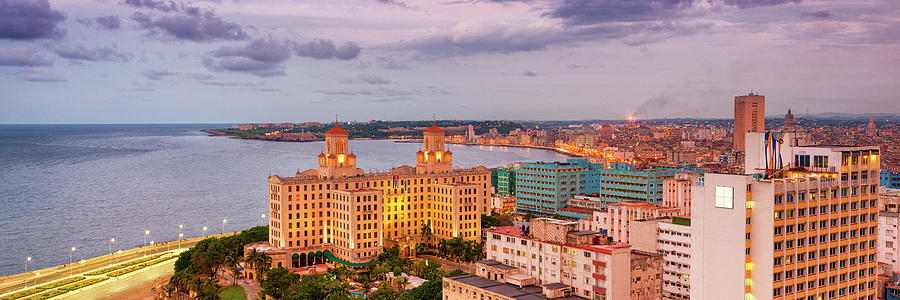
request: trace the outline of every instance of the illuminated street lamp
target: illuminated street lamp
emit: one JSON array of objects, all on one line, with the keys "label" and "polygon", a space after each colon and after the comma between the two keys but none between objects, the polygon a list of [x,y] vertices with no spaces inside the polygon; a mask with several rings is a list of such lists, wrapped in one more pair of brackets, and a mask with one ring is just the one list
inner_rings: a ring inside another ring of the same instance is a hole
[{"label": "illuminated street lamp", "polygon": [[206,236],[206,232],[208,228],[207,226],[203,226],[202,229],[202,236],[206,237],[204,236]]},{"label": "illuminated street lamp", "polygon": [[226,233],[225,232],[225,224],[227,223],[227,219],[223,219],[222,224],[222,234]]},{"label": "illuminated street lamp", "polygon": [[31,258],[30,256],[26,258],[25,267],[25,271],[27,274],[28,270],[28,263],[32,260],[32,256]]},{"label": "illuminated street lamp", "polygon": [[144,240],[142,245],[145,246],[146,246],[147,240],[147,238],[150,233],[150,231],[149,230],[145,230],[144,235]]},{"label": "illuminated street lamp", "polygon": [[115,242],[115,238],[111,238],[109,241],[109,244],[108,251],[110,255],[112,254],[111,249],[111,244]]},{"label": "illuminated street lamp", "polygon": [[75,250],[76,250],[76,246],[75,248],[74,246],[70,248],[70,255],[69,264],[73,263],[72,262],[72,255]]},{"label": "illuminated street lamp", "polygon": [[265,218],[266,220],[266,216],[265,214],[261,214],[260,225],[261,226],[265,225],[264,224]]}]

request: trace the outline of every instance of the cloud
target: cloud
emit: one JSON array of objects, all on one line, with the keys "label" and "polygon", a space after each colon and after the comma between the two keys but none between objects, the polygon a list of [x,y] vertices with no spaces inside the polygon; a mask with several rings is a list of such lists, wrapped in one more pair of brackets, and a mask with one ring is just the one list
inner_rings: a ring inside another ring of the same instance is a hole
[{"label": "cloud", "polygon": [[526,70],[522,72],[521,71],[520,76],[529,77],[533,77],[538,76],[538,74],[534,72],[529,70]]},{"label": "cloud", "polygon": [[143,0],[124,0],[122,3],[125,5],[130,6],[136,8],[144,8],[158,10],[164,12],[177,11],[181,8],[178,4],[173,1],[165,1]]},{"label": "cloud", "polygon": [[164,69],[162,70],[149,70],[141,72],[141,76],[142,75],[151,80],[160,80],[164,78],[165,77],[177,75],[178,74]]},{"label": "cloud", "polygon": [[26,81],[37,82],[64,82],[68,80],[56,74],[39,70],[38,69],[30,68],[19,73],[19,78]]},{"label": "cloud", "polygon": [[434,30],[424,36],[412,40],[399,42],[395,46],[399,48],[412,49],[422,55],[430,57],[441,56],[465,56],[486,53],[509,53],[514,52],[543,50],[552,45],[561,44],[570,39],[571,35],[562,28],[546,22],[538,22],[524,26],[502,22],[492,22],[460,21],[450,28]]},{"label": "cloud", "polygon": [[51,65],[53,62],[46,60],[36,49],[20,48],[13,48],[11,49],[5,49],[0,52],[0,66],[28,67],[45,66]]},{"label": "cloud", "polygon": [[376,85],[389,84],[394,82],[387,78],[381,76],[375,75],[360,75],[355,78],[346,78],[341,80],[342,83],[351,84],[369,84]]},{"label": "cloud", "polygon": [[120,52],[116,48],[108,47],[87,48],[80,46],[72,47],[58,46],[53,48],[54,52],[61,57],[74,60],[99,61],[114,61],[127,62],[133,57],[132,55]]},{"label": "cloud", "polygon": [[216,77],[212,75],[208,74],[191,74],[190,77],[196,80],[208,80],[215,79]]},{"label": "cloud", "polygon": [[276,40],[272,38],[255,40],[242,47],[223,47],[211,53],[210,57],[204,58],[203,62],[204,66],[213,71],[224,71],[241,72],[255,75],[261,77],[265,77],[282,76],[286,75],[284,71],[283,62],[289,59],[291,55],[289,43]]},{"label": "cloud", "polygon": [[566,0],[556,2],[551,11],[544,15],[563,20],[568,25],[580,25],[617,22],[651,21],[669,19],[679,16],[682,9],[690,7],[692,0],[636,0]]},{"label": "cloud", "polygon": [[391,5],[403,8],[410,9],[416,9],[416,8],[410,5],[405,2],[397,0],[375,0],[378,2],[384,4]]},{"label": "cloud", "polygon": [[308,42],[294,42],[292,47],[296,56],[318,59],[327,59],[350,60],[358,57],[362,48],[354,42],[346,42],[342,45],[336,46],[332,40],[319,38]]},{"label": "cloud", "polygon": [[119,29],[121,26],[121,20],[118,16],[113,15],[109,16],[102,16],[93,18],[81,19],[77,22],[88,27],[99,29],[112,30]]},{"label": "cloud", "polygon": [[751,8],[765,6],[771,6],[784,4],[789,3],[800,3],[800,0],[725,0],[724,3],[728,5],[732,5],[736,6],[740,8]]},{"label": "cloud", "polygon": [[217,16],[211,10],[201,11],[195,7],[190,12],[182,14],[172,15],[168,15],[157,17],[153,15],[139,12],[135,12],[130,18],[138,23],[141,28],[148,30],[154,35],[159,34],[166,35],[178,39],[200,42],[223,40],[244,40],[249,37],[241,25],[223,20]]},{"label": "cloud", "polygon": [[398,70],[408,69],[410,68],[406,63],[398,61],[395,58],[383,56],[379,56],[372,61],[360,61],[357,65],[359,68],[364,69],[372,67],[377,67],[385,69]]},{"label": "cloud", "polygon": [[812,12],[803,12],[802,11],[801,16],[808,17],[824,19],[830,18],[832,15],[829,11],[825,10],[818,10],[820,11]]},{"label": "cloud", "polygon": [[257,83],[241,81],[242,82],[234,81],[202,81],[201,84],[210,86],[231,87],[256,87],[266,84],[263,82],[257,82]]},{"label": "cloud", "polygon": [[50,5],[48,0],[0,0],[0,39],[27,40],[61,37],[65,33],[64,29],[58,27],[66,18],[64,14],[60,11],[53,9]]}]

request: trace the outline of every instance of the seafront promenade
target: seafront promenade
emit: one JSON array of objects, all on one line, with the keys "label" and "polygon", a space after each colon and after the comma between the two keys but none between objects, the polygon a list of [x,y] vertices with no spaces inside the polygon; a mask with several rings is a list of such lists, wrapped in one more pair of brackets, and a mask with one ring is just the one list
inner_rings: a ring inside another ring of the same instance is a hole
[{"label": "seafront promenade", "polygon": [[[241,231],[228,233],[169,242],[117,252],[60,266],[7,276],[0,278],[0,299],[49,299],[53,293],[58,293],[60,297],[64,297],[72,291],[83,289],[78,285],[85,285],[84,289],[91,288],[92,282],[104,290],[122,290],[135,286],[151,286],[156,276],[134,276],[133,274],[152,271],[157,274],[164,273],[160,266],[169,265],[169,271],[177,255],[205,238],[230,236]],[[118,279],[110,282],[105,279]]]}]

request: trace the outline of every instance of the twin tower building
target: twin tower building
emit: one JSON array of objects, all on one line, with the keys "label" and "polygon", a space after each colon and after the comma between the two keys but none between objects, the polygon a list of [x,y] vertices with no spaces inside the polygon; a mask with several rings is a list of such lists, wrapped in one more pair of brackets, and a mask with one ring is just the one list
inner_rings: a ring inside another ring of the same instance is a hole
[{"label": "twin tower building", "polygon": [[269,193],[269,244],[282,255],[273,255],[273,264],[291,268],[302,267],[327,260],[354,266],[367,263],[381,253],[383,247],[399,246],[404,253],[409,253],[417,243],[436,243],[442,239],[461,238],[465,240],[476,240],[480,238],[480,215],[488,213],[490,170],[481,166],[469,169],[452,169],[452,152],[445,148],[444,131],[435,125],[424,130],[423,146],[416,154],[416,166],[400,166],[384,172],[366,172],[356,167],[357,157],[349,148],[349,132],[336,125],[325,133],[325,149],[318,157],[318,168],[296,173],[293,177],[272,176],[268,177]]}]

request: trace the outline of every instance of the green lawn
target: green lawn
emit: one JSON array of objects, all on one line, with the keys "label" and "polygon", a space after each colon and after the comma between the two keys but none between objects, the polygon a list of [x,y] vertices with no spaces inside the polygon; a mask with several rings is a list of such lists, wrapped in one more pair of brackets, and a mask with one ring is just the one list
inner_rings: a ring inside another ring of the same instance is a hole
[{"label": "green lawn", "polygon": [[227,286],[222,289],[219,293],[220,299],[227,300],[247,300],[245,292],[243,288],[237,285],[233,285],[231,286]]}]

